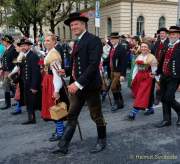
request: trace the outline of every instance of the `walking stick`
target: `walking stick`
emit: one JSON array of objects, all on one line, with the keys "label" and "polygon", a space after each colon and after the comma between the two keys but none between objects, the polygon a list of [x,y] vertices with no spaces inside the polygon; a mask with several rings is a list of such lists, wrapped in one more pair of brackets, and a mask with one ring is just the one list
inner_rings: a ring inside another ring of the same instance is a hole
[{"label": "walking stick", "polygon": [[[109,102],[112,108],[112,103],[111,98],[109,92],[109,90],[111,86],[111,81],[106,91],[108,95]],[[102,73],[102,79],[105,85],[107,86],[104,75],[104,73]]]},{"label": "walking stick", "polygon": [[[65,80],[61,77],[63,84],[64,89],[67,96],[69,95],[67,90],[67,86]],[[77,119],[77,125],[80,137],[81,141],[83,140],[82,134],[79,122]],[[68,99],[69,100],[69,96]],[[70,102],[71,101],[69,101],[69,102]]]}]

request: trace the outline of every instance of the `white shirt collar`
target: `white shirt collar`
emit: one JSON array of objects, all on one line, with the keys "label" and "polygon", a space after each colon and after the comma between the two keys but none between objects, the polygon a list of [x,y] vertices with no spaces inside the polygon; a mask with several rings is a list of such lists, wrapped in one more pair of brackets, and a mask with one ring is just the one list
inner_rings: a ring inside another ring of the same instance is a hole
[{"label": "white shirt collar", "polygon": [[180,41],[179,39],[173,43],[170,42],[169,45],[169,47],[173,48],[175,44],[179,43]]},{"label": "white shirt collar", "polygon": [[78,35],[78,40],[80,40],[86,32],[86,29],[79,37]]},{"label": "white shirt collar", "polygon": [[115,49],[118,45],[118,43],[114,45],[113,48]]},{"label": "white shirt collar", "polygon": [[11,46],[10,44],[7,48],[6,46],[6,50],[8,50]]},{"label": "white shirt collar", "polygon": [[25,57],[27,57],[27,55],[30,51],[31,50],[28,51],[25,53],[24,54]]},{"label": "white shirt collar", "polygon": [[167,38],[163,39],[161,39],[161,42],[164,43]]}]

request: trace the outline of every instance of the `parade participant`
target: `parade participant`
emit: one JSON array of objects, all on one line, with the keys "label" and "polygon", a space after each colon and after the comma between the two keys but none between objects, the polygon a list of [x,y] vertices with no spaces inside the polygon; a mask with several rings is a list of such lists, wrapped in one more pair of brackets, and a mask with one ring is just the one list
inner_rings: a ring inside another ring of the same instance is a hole
[{"label": "parade participant", "polygon": [[138,36],[134,36],[133,38],[132,36],[131,50],[130,48],[131,54],[131,69],[128,79],[128,87],[131,87],[132,77],[133,70],[135,65],[135,60],[140,53],[141,53],[140,48],[140,44],[141,42]]},{"label": "parade participant", "polygon": [[38,96],[40,91],[41,83],[41,79],[40,68],[38,64],[39,60],[39,57],[31,50],[32,44],[28,39],[21,39],[20,43],[19,44],[21,48],[21,50],[24,54],[25,56],[20,67],[21,75],[22,73],[23,84],[25,103],[27,110],[28,116],[28,120],[22,123],[24,125],[31,124],[35,124],[36,122],[35,114],[35,110],[37,107],[39,102],[41,102],[42,101],[38,99]]},{"label": "parade participant", "polygon": [[17,52],[19,53],[17,59],[14,61],[12,62],[16,65],[15,66],[12,71],[8,74],[8,78],[11,79],[12,79],[12,81],[16,83],[16,87],[15,100],[17,101],[15,111],[11,113],[14,115],[21,114],[22,110],[21,111],[21,107],[24,103],[23,98],[24,97],[23,94],[23,84],[21,75],[20,70],[20,66],[24,57],[24,53],[21,51],[20,42],[17,42],[17,44],[15,46]]},{"label": "parade participant", "polygon": [[159,78],[162,73],[162,66],[164,58],[164,56],[168,48],[169,41],[168,34],[167,35],[168,31],[166,28],[161,28],[156,32],[160,34],[159,35],[160,39],[155,42],[155,57],[157,58],[158,64],[158,68],[156,72],[157,72],[157,76],[159,76],[157,80],[156,96],[154,102],[155,105],[158,105],[160,101],[161,96],[160,91],[159,82]]},{"label": "parade participant", "polygon": [[[122,48],[123,46],[126,52],[126,58],[124,60],[124,65],[126,65],[124,72],[124,76],[126,76],[127,69],[129,57],[130,51],[130,43],[127,41],[129,36],[126,34],[125,35],[121,35],[120,38],[120,43],[122,46]],[[122,77],[123,80],[122,81],[125,79],[123,78]]]},{"label": "parade participant", "polygon": [[[63,53],[63,48],[61,43],[60,42],[60,37],[58,36],[56,36],[56,41],[55,48],[59,53],[61,56],[62,64],[64,63],[64,59],[63,56],[64,58]],[[63,68],[63,64],[61,67]]]},{"label": "parade participant", "polygon": [[179,85],[180,79],[180,64],[179,66],[180,60],[180,39],[179,41],[180,35],[180,28],[177,26],[171,26],[169,29],[169,43],[167,53],[166,51],[162,66],[162,73],[160,81],[160,86],[161,98],[163,113],[163,121],[156,125],[156,127],[161,128],[161,127],[170,126],[171,124],[171,108],[173,108],[177,114],[178,118],[176,124],[178,126],[180,126],[180,103],[178,103],[175,99],[175,93],[177,90]]},{"label": "parade participant", "polygon": [[[56,64],[56,68],[58,68],[58,70],[61,70],[61,65],[62,61],[61,56],[57,50],[55,48],[56,40],[56,36],[52,34],[50,34],[45,37],[45,47],[47,48],[48,52],[48,53],[44,60],[44,69],[45,73],[43,77],[42,86],[42,104],[41,117],[45,120],[50,120],[52,121],[49,109],[51,106],[55,105],[56,101],[62,101],[66,98],[67,100],[67,95],[60,95],[60,89],[62,88],[63,84],[61,77],[58,74],[57,69],[55,69],[54,64]],[[64,128],[64,126],[63,121],[55,121],[56,130],[55,131],[52,136],[49,140],[51,142],[59,140],[63,134]]]},{"label": "parade participant", "polygon": [[73,49],[72,55],[73,59],[73,63],[72,76],[74,81],[68,86],[68,90],[70,94],[70,105],[67,123],[64,133],[60,140],[58,145],[59,149],[53,152],[56,153],[60,153],[65,154],[68,152],[68,148],[75,131],[77,123],[77,120],[81,110],[84,105],[85,101],[86,101],[89,108],[92,120],[96,123],[98,136],[97,142],[93,148],[92,147],[91,153],[96,153],[101,151],[105,148],[106,144],[106,124],[103,117],[101,106],[100,93],[101,85],[101,81],[99,69],[98,69],[100,62],[102,51],[102,44],[100,39],[86,31],[87,23],[89,19],[78,12],[70,14],[68,19],[63,22],[70,27],[72,33],[76,38],[76,40]]},{"label": "parade participant", "polygon": [[[1,64],[2,57],[5,51],[5,47],[2,43],[1,38],[0,36],[0,67],[2,67],[2,62]],[[4,77],[0,76],[0,83],[1,87],[3,83],[3,78]]]},{"label": "parade participant", "polygon": [[135,119],[136,115],[139,111],[140,110],[144,110],[147,108],[151,109],[151,106],[149,106],[150,102],[150,98],[153,81],[154,76],[156,72],[157,66],[157,61],[155,57],[150,52],[150,44],[147,42],[142,42],[141,45],[141,54],[136,58],[135,63],[136,63],[134,69],[132,77],[133,80],[132,81],[131,87],[133,94],[135,98],[133,106],[133,108],[130,112],[128,116],[128,119],[133,120]]},{"label": "parade participant", "polygon": [[1,59],[5,51],[5,47],[1,42],[1,38],[0,41],[0,59]]},{"label": "parade participant", "polygon": [[113,112],[119,109],[124,107],[124,101],[121,92],[121,88],[120,79],[121,77],[125,77],[125,72],[127,64],[126,61],[127,57],[125,48],[120,44],[119,43],[119,37],[120,37],[118,32],[112,32],[110,36],[110,41],[112,45],[112,47],[109,54],[110,61],[111,75],[111,82],[112,80],[111,86],[111,90],[113,94],[114,100],[114,104],[111,109]]},{"label": "parade participant", "polygon": [[105,39],[103,41],[102,39],[103,49],[103,53],[101,59],[101,64],[102,66],[100,70],[102,81],[102,86],[101,93],[102,101],[103,103],[105,99],[108,92],[109,92],[109,87],[110,89],[108,82],[109,81],[111,72],[109,64],[110,64],[109,59],[109,54],[111,47],[109,44],[109,40]]},{"label": "parade participant", "polygon": [[14,67],[13,61],[16,57],[17,58],[18,53],[16,52],[15,47],[13,44],[14,40],[11,35],[6,35],[2,38],[2,42],[5,47],[6,47],[6,52],[5,50],[3,57],[2,55],[2,60],[1,75],[3,75],[4,81],[3,79],[3,83],[5,98],[5,104],[2,108],[1,106],[1,110],[8,109],[10,106],[11,108],[11,99],[10,95],[11,85],[9,77],[8,79],[8,74],[11,72]]}]

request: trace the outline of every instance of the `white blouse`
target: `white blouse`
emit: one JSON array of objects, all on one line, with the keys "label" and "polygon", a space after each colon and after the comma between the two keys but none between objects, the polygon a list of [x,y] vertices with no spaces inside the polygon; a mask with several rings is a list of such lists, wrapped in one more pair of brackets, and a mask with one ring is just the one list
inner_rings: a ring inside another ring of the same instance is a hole
[{"label": "white blouse", "polygon": [[[52,70],[53,76],[53,82],[54,90],[55,92],[59,92],[59,91],[62,87],[63,85],[62,80],[59,74],[58,75],[58,70],[62,69],[61,68],[61,64],[59,59],[58,61],[57,59],[53,61],[50,65],[50,69]],[[56,48],[54,48],[50,50],[45,58],[45,62],[50,56],[52,52],[53,54],[53,50],[54,51],[58,52],[54,49]]]}]

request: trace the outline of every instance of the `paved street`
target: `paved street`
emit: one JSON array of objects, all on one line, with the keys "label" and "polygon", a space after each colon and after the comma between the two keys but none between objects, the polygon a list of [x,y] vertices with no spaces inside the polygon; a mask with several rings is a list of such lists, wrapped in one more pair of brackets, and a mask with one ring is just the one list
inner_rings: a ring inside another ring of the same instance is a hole
[{"label": "paved street", "polygon": [[[140,112],[135,121],[130,122],[124,119],[130,110],[132,102],[131,94],[125,83],[123,85],[123,94],[125,101],[125,108],[115,113],[111,112],[108,100],[103,106],[103,110],[107,123],[107,149],[100,153],[93,155],[88,152],[96,140],[96,132],[95,125],[91,120],[86,106],[81,113],[79,120],[83,135],[83,141],[81,141],[77,130],[73,139],[67,156],[56,155],[52,154],[52,151],[57,148],[57,143],[50,143],[48,139],[54,130],[54,124],[50,122],[45,122],[39,118],[39,112],[37,112],[38,117],[36,125],[30,125],[24,126],[20,124],[26,119],[26,112],[24,109],[22,115],[14,116],[11,115],[12,109],[0,111],[0,164],[67,164],[107,164],[174,164],[180,164],[180,128],[175,126],[176,116],[173,111],[173,118],[172,116],[173,126],[160,129],[154,128],[153,124],[161,120],[162,116],[161,105],[157,106],[156,109],[155,114],[150,116],[144,116],[142,111]],[[177,92],[177,98],[180,102],[180,92]],[[0,94],[2,97],[2,89]]]}]

